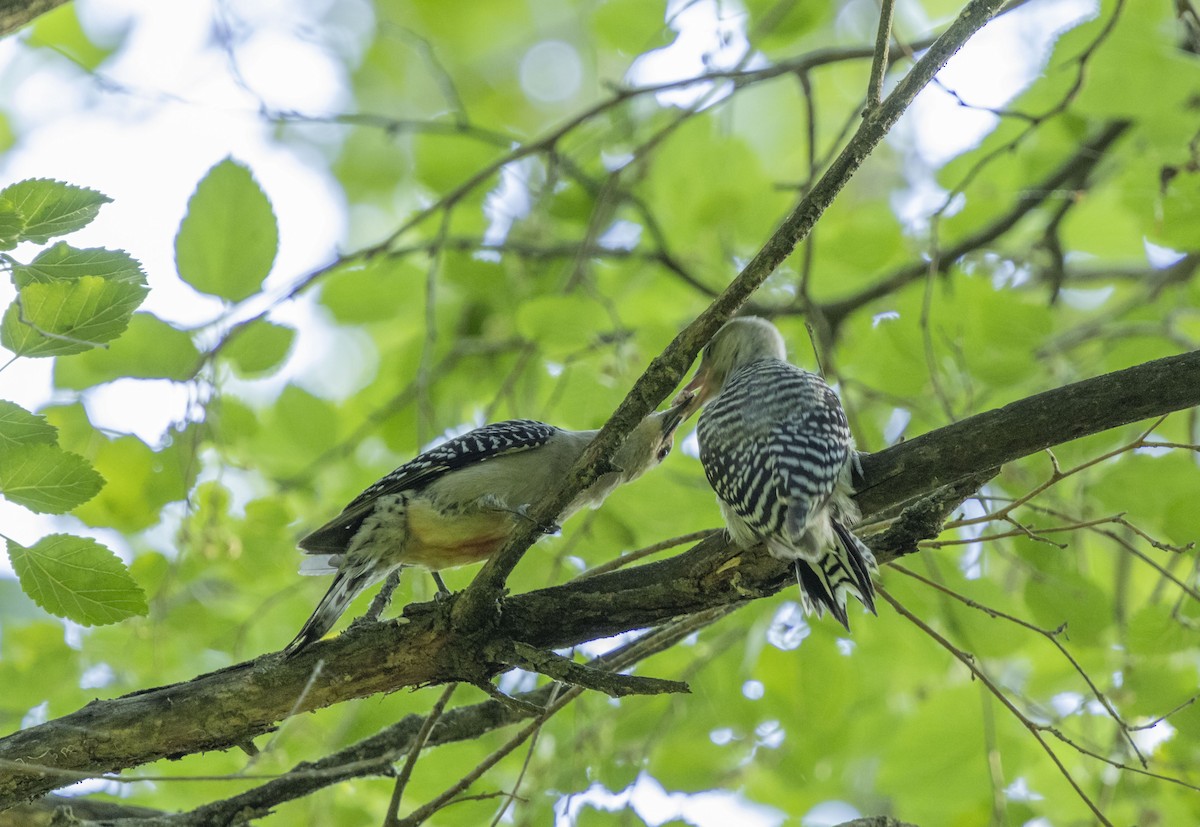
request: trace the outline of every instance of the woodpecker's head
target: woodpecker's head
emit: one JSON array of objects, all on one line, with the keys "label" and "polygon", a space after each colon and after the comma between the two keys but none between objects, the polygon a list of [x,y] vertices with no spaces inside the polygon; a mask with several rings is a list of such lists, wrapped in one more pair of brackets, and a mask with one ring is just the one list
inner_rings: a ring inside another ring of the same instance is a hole
[{"label": "woodpecker's head", "polygon": [[613,465],[621,469],[622,482],[630,482],[665,459],[672,449],[675,430],[684,418],[691,399],[675,403],[668,409],[650,414],[637,426],[614,456]]},{"label": "woodpecker's head", "polygon": [[674,405],[683,405],[685,419],[720,392],[730,374],[737,368],[745,364],[764,359],[786,359],[786,346],[780,333],[770,321],[757,317],[741,317],[730,320],[717,332],[703,350],[700,364],[694,377],[675,398]]}]

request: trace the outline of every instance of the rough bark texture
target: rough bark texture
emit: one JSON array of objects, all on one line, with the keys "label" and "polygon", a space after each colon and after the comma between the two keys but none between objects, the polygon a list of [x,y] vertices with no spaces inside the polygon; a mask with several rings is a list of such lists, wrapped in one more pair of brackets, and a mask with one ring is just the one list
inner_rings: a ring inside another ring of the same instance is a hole
[{"label": "rough bark texture", "polygon": [[0,36],[5,36],[15,32],[40,15],[64,4],[67,0],[0,0]]},{"label": "rough bark texture", "polygon": [[[0,806],[10,805],[76,780],[55,770],[91,773],[114,771],[160,759],[239,745],[270,730],[285,717],[365,695],[454,680],[477,683],[507,668],[513,641],[544,648],[561,647],[653,625],[702,610],[768,596],[791,582],[789,567],[758,550],[740,553],[717,535],[672,558],[510,597],[494,609],[489,624],[467,633],[449,623],[461,594],[441,604],[414,604],[405,610],[407,622],[387,622],[356,629],[314,646],[291,661],[272,654],[185,682],[91,703],[74,713],[0,739]],[[861,502],[868,517],[911,503],[887,535],[872,540],[883,563],[910,550],[916,539],[936,532],[946,511],[1003,463],[1072,439],[1200,404],[1200,351],[1152,362],[1050,391],[970,418],[865,458]]]}]

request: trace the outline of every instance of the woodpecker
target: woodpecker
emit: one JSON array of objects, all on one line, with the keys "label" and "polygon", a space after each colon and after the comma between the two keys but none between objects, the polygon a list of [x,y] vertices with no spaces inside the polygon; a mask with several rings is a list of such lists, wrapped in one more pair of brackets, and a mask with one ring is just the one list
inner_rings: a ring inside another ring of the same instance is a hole
[{"label": "woodpecker", "polygon": [[[400,567],[417,566],[430,570],[441,593],[448,593],[437,571],[485,560],[503,546],[534,504],[549,494],[597,435],[597,430],[569,431],[534,420],[510,420],[482,426],[423,453],[363,490],[337,517],[301,539],[298,545],[307,554],[326,556],[327,565],[301,566],[310,573],[335,573],[333,583],[295,639],[284,650],[290,657],[325,635],[358,594]],[[584,506],[598,507],[617,486],[632,481],[664,459],[672,449],[674,431],[683,418],[686,402],[647,416],[631,433],[612,459],[613,470],[604,474],[574,498],[558,518],[563,521]],[[543,532],[554,533],[558,526],[545,526]]]},{"label": "woodpecker", "polygon": [[847,528],[858,520],[859,512],[851,497],[851,467],[858,462],[846,417],[837,395],[819,376],[787,363],[784,339],[771,323],[755,316],[729,320],[705,347],[696,375],[675,400],[686,407],[686,416],[707,403],[697,423],[700,458],[707,478],[716,493],[732,539],[742,549],[762,542],[775,558],[794,561],[804,610],[822,616],[826,609],[849,631],[845,594],[853,594],[874,614],[874,590],[870,574],[878,570],[872,552]]}]

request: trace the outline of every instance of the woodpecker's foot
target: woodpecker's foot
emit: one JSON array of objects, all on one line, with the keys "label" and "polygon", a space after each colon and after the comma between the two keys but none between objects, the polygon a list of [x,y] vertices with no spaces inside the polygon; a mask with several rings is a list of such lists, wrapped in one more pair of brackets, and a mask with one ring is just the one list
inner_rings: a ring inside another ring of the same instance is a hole
[{"label": "woodpecker's foot", "polygon": [[434,598],[438,602],[442,601],[451,596],[451,592],[446,586],[439,573],[431,570],[430,574],[437,586],[438,590]]}]

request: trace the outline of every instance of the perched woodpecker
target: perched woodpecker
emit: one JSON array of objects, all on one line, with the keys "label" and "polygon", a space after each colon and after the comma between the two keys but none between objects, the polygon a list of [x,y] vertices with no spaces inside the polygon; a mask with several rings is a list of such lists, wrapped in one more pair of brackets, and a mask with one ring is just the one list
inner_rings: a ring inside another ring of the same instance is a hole
[{"label": "perched woodpecker", "polygon": [[[334,572],[334,581],[303,628],[285,651],[291,656],[325,635],[358,594],[400,567],[417,566],[431,571],[440,591],[447,591],[437,571],[481,561],[498,551],[527,516],[531,506],[549,494],[596,436],[598,430],[568,431],[534,420],[510,420],[477,428],[425,452],[368,487],[335,518],[301,539],[298,546],[306,553],[326,556],[329,565],[301,566],[310,573]],[[614,468],[577,495],[558,518],[564,520],[584,506],[598,507],[617,486],[632,481],[668,456],[687,403],[647,416],[633,431],[611,459]],[[543,530],[552,534],[558,526],[546,526]]]},{"label": "perched woodpecker", "polygon": [[733,541],[744,549],[762,542],[775,558],[794,560],[804,609],[820,616],[827,610],[849,630],[845,594],[852,594],[874,613],[874,592],[871,576],[877,569],[873,553],[847,528],[860,518],[852,498],[851,469],[858,459],[845,414],[836,393],[817,375],[787,363],[784,338],[772,324],[762,318],[746,317],[728,321],[705,347],[697,373],[675,401],[687,406],[687,414],[708,402],[697,424],[700,458],[707,478],[715,491]]}]

